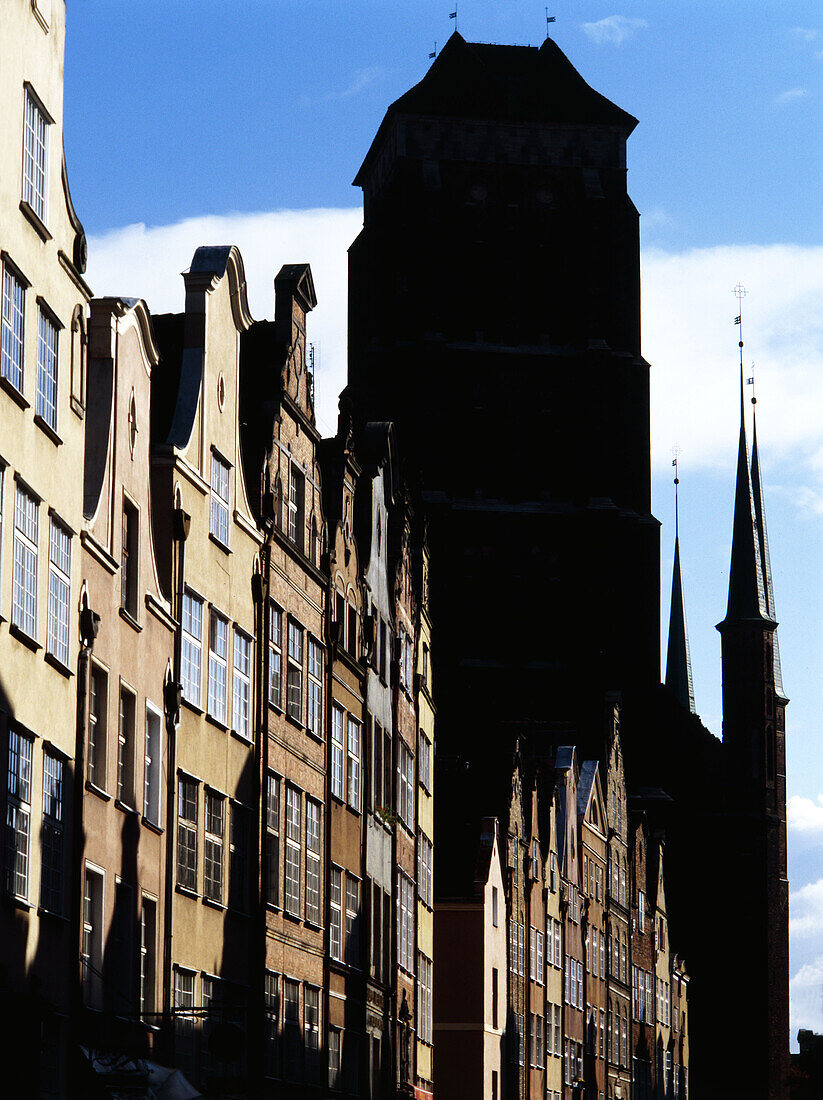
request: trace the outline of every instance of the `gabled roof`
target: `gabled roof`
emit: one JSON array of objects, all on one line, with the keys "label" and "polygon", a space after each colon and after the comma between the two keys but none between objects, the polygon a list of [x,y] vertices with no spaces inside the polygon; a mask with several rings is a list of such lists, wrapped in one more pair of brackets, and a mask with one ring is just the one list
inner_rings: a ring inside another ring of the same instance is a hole
[{"label": "gabled roof", "polygon": [[354,181],[355,185],[362,184],[362,175],[391,119],[398,115],[417,115],[527,123],[551,123],[616,127],[629,135],[638,123],[636,119],[589,86],[556,44],[548,37],[540,47],[469,43],[455,30],[421,81],[390,105],[375,139]]}]

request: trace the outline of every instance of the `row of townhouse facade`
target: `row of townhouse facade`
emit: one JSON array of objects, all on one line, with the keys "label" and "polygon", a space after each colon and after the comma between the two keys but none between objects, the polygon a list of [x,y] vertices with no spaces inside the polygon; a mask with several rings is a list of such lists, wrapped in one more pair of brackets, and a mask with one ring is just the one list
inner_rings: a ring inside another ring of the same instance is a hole
[{"label": "row of townhouse facade", "polygon": [[[688,1095],[688,971],[669,943],[664,877],[665,834],[657,807],[660,791],[627,796],[619,731],[620,700],[607,699],[607,734],[601,760],[582,760],[577,749],[553,733],[537,754],[521,740],[513,765],[508,822],[486,817],[474,839],[479,858],[462,896],[438,896],[435,907],[437,987],[435,1081],[437,1093],[455,1094],[461,1078],[471,1076],[464,1095],[569,1100],[685,1100]],[[449,860],[449,845],[471,843],[471,837],[438,828],[442,859]],[[455,983],[456,971],[486,973],[488,981]]]},{"label": "row of townhouse facade", "polygon": [[276,277],[274,319],[255,322],[249,312],[242,258],[235,247],[199,248],[184,275],[184,311],[152,318],[143,300],[94,297],[85,280],[85,238],[71,201],[61,143],[65,5],[13,0],[7,30],[18,46],[2,71],[1,161],[22,170],[0,174],[1,347],[0,382],[0,744],[6,765],[2,794],[4,883],[0,914],[0,1012],[32,1095],[63,1096],[129,1089],[191,1095],[428,1096],[432,1087],[434,705],[431,685],[427,554],[422,524],[401,481],[392,424],[358,424],[344,395],[337,437],[321,441],[314,417],[314,378],[306,328],[316,298],[309,265],[286,265]]}]

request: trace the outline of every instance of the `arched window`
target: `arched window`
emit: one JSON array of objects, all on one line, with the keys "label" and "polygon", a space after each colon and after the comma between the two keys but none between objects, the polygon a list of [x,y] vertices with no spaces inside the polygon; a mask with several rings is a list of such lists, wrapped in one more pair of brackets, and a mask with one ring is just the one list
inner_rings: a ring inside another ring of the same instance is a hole
[{"label": "arched window", "polygon": [[82,415],[86,402],[86,331],[85,320],[82,305],[77,305],[73,312],[70,330],[71,345],[70,350],[70,393],[72,406],[77,413]]}]

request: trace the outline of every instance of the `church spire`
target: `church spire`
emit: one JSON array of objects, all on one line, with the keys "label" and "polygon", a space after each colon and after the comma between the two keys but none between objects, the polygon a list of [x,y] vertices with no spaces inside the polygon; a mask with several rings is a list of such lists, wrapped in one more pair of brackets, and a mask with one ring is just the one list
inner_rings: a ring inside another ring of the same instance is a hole
[{"label": "church spire", "polygon": [[719,628],[744,621],[760,620],[766,622],[772,622],[772,613],[767,603],[761,557],[761,543],[750,477],[747,442],[745,429],[742,352],[743,346],[741,316],[736,319],[740,331],[740,426],[728,599],[726,616]]},{"label": "church spire", "polygon": [[692,674],[683,595],[679,545],[679,506],[678,491],[679,481],[677,463],[677,456],[672,463],[675,468],[675,536],[673,572],[665,684],[683,706],[691,712],[695,712]]},{"label": "church spire", "polygon": [[[753,409],[753,440],[751,458],[751,481],[755,520],[761,569],[763,590],[768,618],[776,622],[776,618],[764,500],[761,476],[757,438],[756,409]],[[782,674],[777,632],[774,632],[773,654],[775,692],[779,697],[785,698],[782,680]],[[756,398],[753,393],[751,405],[756,406]]]}]

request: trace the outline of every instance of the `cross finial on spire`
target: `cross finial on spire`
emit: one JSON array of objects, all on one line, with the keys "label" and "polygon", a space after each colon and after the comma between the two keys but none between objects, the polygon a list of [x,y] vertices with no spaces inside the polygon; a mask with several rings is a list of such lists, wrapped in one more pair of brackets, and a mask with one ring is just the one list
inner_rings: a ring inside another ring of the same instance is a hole
[{"label": "cross finial on spire", "polygon": [[747,293],[746,289],[740,282],[734,287],[732,292],[738,299],[738,307],[739,311],[734,323],[738,326],[739,334],[739,348],[741,376],[743,367],[743,349],[744,345],[742,331],[742,301]]},{"label": "cross finial on spire", "polygon": [[679,480],[679,472],[678,463],[679,457],[682,452],[678,444],[675,444],[672,448],[672,466],[675,472],[673,481],[675,488],[675,510],[676,532],[677,539],[679,532],[679,498],[678,494]]}]

